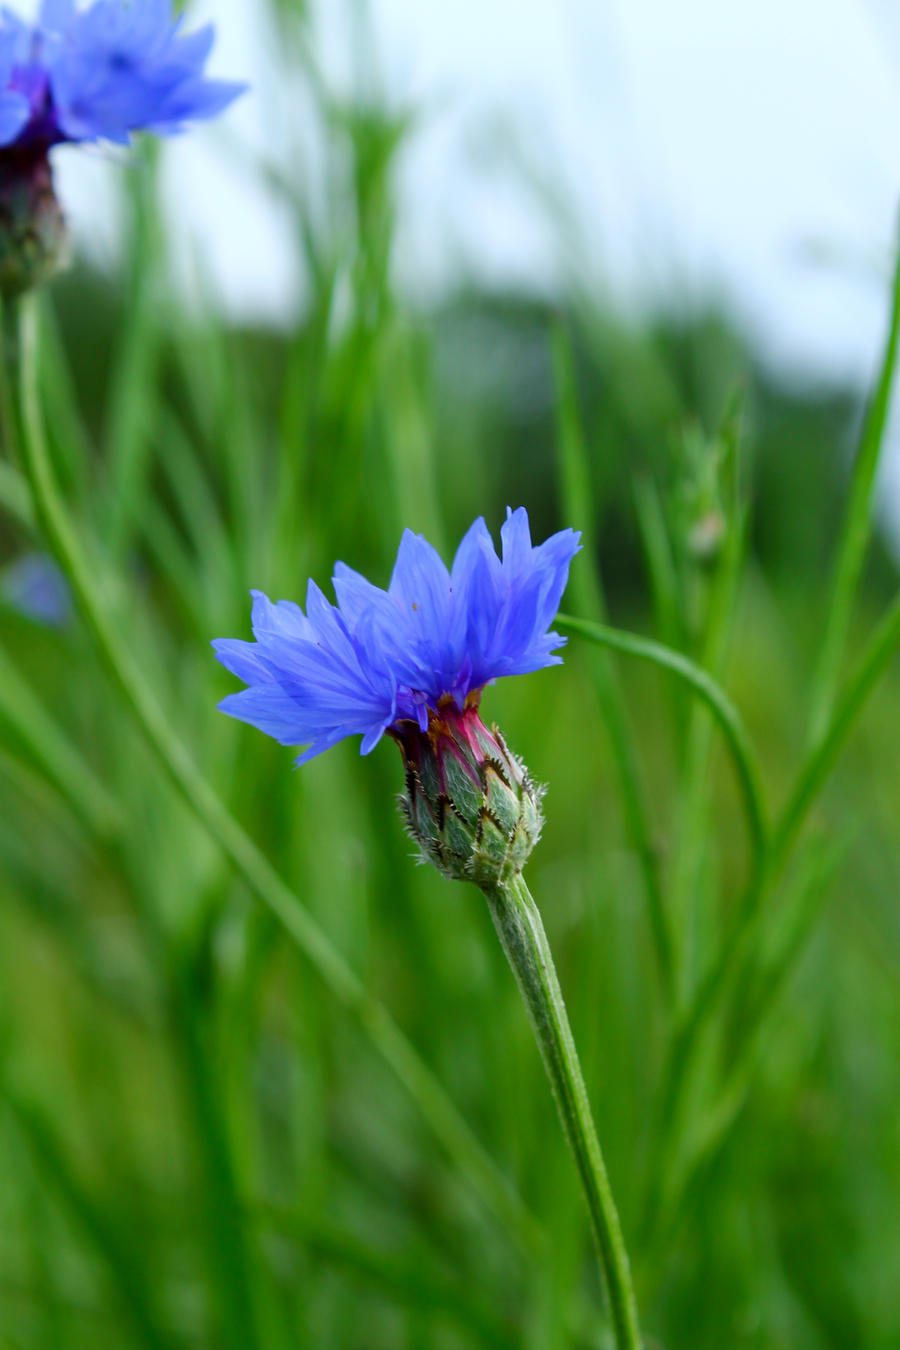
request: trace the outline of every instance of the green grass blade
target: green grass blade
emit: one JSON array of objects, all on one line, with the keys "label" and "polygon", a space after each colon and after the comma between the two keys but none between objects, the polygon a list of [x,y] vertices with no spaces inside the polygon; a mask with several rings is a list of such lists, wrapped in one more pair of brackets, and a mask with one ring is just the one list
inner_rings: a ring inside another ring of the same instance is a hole
[{"label": "green grass blade", "polygon": [[900,595],[898,595],[871,637],[855,672],[803,767],[793,792],[778,821],[772,838],[772,869],[777,872],[786,861],[815,801],[833,769],[836,761],[855,725],[873,688],[884,672],[900,644]]},{"label": "green grass blade", "polygon": [[45,709],[36,695],[0,646],[0,725],[8,724],[46,778],[61,792],[75,814],[95,837],[108,840],[122,824],[121,810],[79,752]]},{"label": "green grass blade", "polygon": [[403,1306],[449,1318],[462,1329],[474,1334],[480,1343],[492,1350],[513,1350],[519,1343],[510,1326],[498,1313],[473,1295],[473,1291],[448,1275],[431,1254],[417,1248],[414,1259],[361,1240],[339,1224],[296,1213],[270,1203],[247,1204],[247,1220],[255,1226],[291,1240],[305,1252],[322,1263],[346,1268]]},{"label": "green grass blade", "polygon": [[[694,699],[688,714],[679,794],[678,826],[675,833],[671,889],[671,908],[681,931],[682,958],[679,964],[683,979],[680,997],[690,987],[697,965],[710,945],[707,935],[719,926],[704,909],[703,866],[713,834],[709,827],[710,805],[710,766],[714,730],[706,709]],[[702,627],[700,665],[720,682],[726,662],[745,554],[746,528],[738,491],[738,458],[740,435],[740,402],[733,401],[726,413],[718,441],[722,448],[724,534],[711,573]]]},{"label": "green grass blade", "polygon": [[[798,881],[796,896],[789,902],[793,914],[787,925],[789,931],[776,953],[758,972],[758,983],[752,1002],[735,1023],[735,1035],[728,1042],[725,1077],[718,1087],[714,1104],[706,1109],[692,1137],[687,1139],[682,1167],[669,1178],[672,1197],[669,1210],[672,1226],[681,1218],[702,1174],[727,1145],[750,1093],[768,1022],[777,1005],[778,999],[805,948],[820,916],[835,875],[846,856],[847,840],[841,837],[837,842],[822,848],[811,858]],[[672,1227],[665,1234],[670,1241],[675,1234]]]},{"label": "green grass blade", "polygon": [[104,535],[113,558],[120,556],[129,546],[143,495],[149,460],[150,439],[153,431],[154,393],[160,356],[161,328],[157,312],[157,260],[160,248],[154,203],[156,179],[155,168],[156,154],[150,146],[132,169],[131,240],[123,334],[117,344],[103,438],[109,463],[109,514]]},{"label": "green grass blade", "polygon": [[659,634],[666,645],[679,649],[685,645],[686,628],[678,578],[668,531],[658,489],[650,476],[640,476],[635,479],[633,492],[637,521],[655,609]]},{"label": "green grass blade", "polygon": [[202,1039],[202,1009],[188,961],[177,960],[170,972],[172,1032],[184,1084],[184,1095],[196,1139],[198,1169],[203,1179],[205,1233],[204,1252],[209,1266],[212,1309],[218,1308],[218,1336],[226,1350],[256,1350],[261,1344],[258,1332],[249,1244],[242,1222],[231,1147],[216,1082],[215,1057]]},{"label": "green grass blade", "polygon": [[802,769],[796,785],[773,830],[762,871],[752,877],[740,904],[738,917],[698,987],[673,1040],[663,1081],[661,1118],[676,1120],[695,1052],[734,976],[741,970],[757,942],[765,916],[764,899],[781,874],[813,806],[852,731],[870,693],[900,645],[900,599],[899,595],[872,635],[854,676],[832,715],[830,725]]},{"label": "green grass blade", "polygon": [[8,1083],[0,1080],[0,1100],[5,1102],[28,1141],[41,1171],[91,1244],[103,1260],[114,1280],[123,1310],[127,1316],[137,1341],[149,1350],[173,1350],[176,1343],[160,1323],[155,1305],[139,1264],[133,1259],[125,1234],[96,1204],[70,1165],[57,1137],[45,1115],[11,1088]]},{"label": "green grass blade", "polygon": [[878,381],[866,413],[851,480],[850,492],[829,600],[825,632],[813,685],[810,715],[810,742],[816,743],[824,732],[834,701],[851,618],[851,611],[861,575],[870,535],[872,502],[895,378],[900,337],[900,251],[898,247],[893,281],[889,327]]},{"label": "green grass blade", "polygon": [[34,526],[34,519],[27,484],[13,465],[0,460],[0,507],[5,511],[22,527],[30,532]]}]

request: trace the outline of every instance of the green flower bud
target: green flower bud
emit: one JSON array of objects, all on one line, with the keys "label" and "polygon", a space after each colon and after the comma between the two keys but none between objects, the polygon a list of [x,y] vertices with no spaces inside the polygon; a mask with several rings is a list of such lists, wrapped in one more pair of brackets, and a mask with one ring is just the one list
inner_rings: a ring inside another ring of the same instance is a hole
[{"label": "green flower bud", "polygon": [[461,712],[452,699],[444,699],[436,711],[429,709],[429,725],[424,733],[416,722],[401,721],[390,730],[403,755],[406,773],[406,789],[399,802],[410,834],[419,845],[425,858],[450,879],[469,880],[483,888],[494,888],[521,871],[539,837],[543,821],[540,803],[544,790],[533,783],[524,765],[510,752],[496,726],[489,731],[478,714],[478,698],[471,696]]},{"label": "green flower bud", "polygon": [[55,193],[50,165],[45,150],[12,147],[0,150],[0,293],[9,299],[42,283],[55,273],[63,263],[67,240],[65,221]]}]

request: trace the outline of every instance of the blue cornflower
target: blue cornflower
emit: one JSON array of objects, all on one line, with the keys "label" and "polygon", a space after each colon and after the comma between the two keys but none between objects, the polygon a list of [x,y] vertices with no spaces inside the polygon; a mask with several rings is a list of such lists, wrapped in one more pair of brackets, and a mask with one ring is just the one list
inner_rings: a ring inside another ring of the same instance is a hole
[{"label": "blue cornflower", "polygon": [[0,573],[0,593],[7,604],[38,623],[52,627],[63,628],[69,623],[72,613],[72,601],[70,589],[64,576],[52,559],[45,554],[29,553],[13,562]]},{"label": "blue cornflower", "polygon": [[501,531],[502,559],[482,518],[476,520],[463,539],[449,571],[434,548],[421,536],[404,532],[388,590],[380,589],[342,563],[337,564],[333,580],[337,603],[333,606],[310,580],[305,613],[291,601],[270,602],[261,592],[253,592],[252,626],[255,642],[225,639],[213,643],[218,659],[249,686],[220,703],[221,710],[258,728],[285,745],[306,747],[297,762],[303,763],[348,736],[362,735],[361,753],[368,754],[388,730],[400,739],[414,728],[425,732],[436,717],[477,705],[483,687],[502,676],[527,673],[562,661],[555,652],[566,640],[549,630],[566,584],[570,562],[580,546],[580,534],[567,528],[533,548],[526,509],[510,510]]},{"label": "blue cornflower", "polygon": [[171,0],[97,0],[86,9],[76,9],[75,0],[43,0],[37,25],[27,25],[6,7],[0,13],[0,147],[39,155],[60,142],[109,141],[126,144],[134,131],[147,130],[163,135],[178,133],[188,121],[215,117],[243,90],[241,84],[207,79],[203,73],[215,34],[212,25],[184,35],[182,19],[172,17]]}]

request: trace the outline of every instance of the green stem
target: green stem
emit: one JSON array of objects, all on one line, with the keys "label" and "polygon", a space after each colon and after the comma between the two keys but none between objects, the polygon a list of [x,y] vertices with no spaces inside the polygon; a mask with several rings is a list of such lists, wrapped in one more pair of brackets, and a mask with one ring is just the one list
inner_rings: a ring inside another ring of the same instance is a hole
[{"label": "green stem", "polygon": [[[680,1006],[695,977],[700,955],[708,950],[716,921],[710,907],[710,888],[704,885],[706,863],[712,838],[710,827],[710,773],[716,730],[707,708],[694,698],[689,710],[681,709],[686,732],[682,747],[682,767],[678,795],[679,803],[672,858],[670,905],[681,937],[679,969],[682,979],[678,994]],[[720,682],[727,662],[747,535],[745,514],[741,507],[738,479],[738,454],[740,439],[740,401],[733,397],[725,415],[719,435],[722,452],[720,475],[725,532],[721,547],[706,580],[695,563],[692,582],[706,592],[699,609],[702,616],[699,628],[699,665]]]},{"label": "green stem", "polygon": [[878,382],[865,416],[857,455],[853,466],[850,493],[827,612],[827,624],[812,693],[810,719],[810,741],[814,744],[823,736],[833,705],[850,621],[851,609],[861,575],[870,534],[872,500],[890,404],[900,342],[900,253],[898,249],[894,273],[890,322]]},{"label": "green stem", "polygon": [[740,789],[750,838],[753,874],[758,875],[762,870],[767,847],[768,829],[760,773],[755,752],[738,711],[716,681],[702,668],[681,654],[658,643],[621,630],[560,614],[553,625],[559,630],[649,662],[667,670],[686,683],[707,704],[720,727],[732,758]]},{"label": "green stem", "polygon": [[628,1258],[619,1219],[589,1105],[587,1093],[554,964],[540,914],[521,874],[485,893],[494,924],[528,1010],[558,1108],[563,1129],[573,1153],[587,1202],[604,1272],[618,1350],[639,1350],[642,1344]]},{"label": "green stem", "polygon": [[528,1253],[541,1246],[537,1224],[458,1112],[448,1095],[382,1004],[369,995],[361,981],[303,905],[237,823],[197,767],[151,691],[115,623],[60,498],[48,456],[37,393],[37,317],[32,298],[22,302],[20,314],[14,307],[3,307],[4,361],[0,362],[0,409],[3,434],[11,453],[16,448],[31,489],[36,516],[48,546],[65,575],[105,667],[156,758],[187,805],[260,900],[269,907],[341,1004],[349,1011],[408,1092],[444,1149],[481,1199]]}]

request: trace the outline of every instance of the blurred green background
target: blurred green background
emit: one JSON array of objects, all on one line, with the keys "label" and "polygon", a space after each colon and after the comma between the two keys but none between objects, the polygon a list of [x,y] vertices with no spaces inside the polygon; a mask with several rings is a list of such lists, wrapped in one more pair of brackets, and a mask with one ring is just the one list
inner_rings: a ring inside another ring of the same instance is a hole
[{"label": "blurred green background", "polygon": [[[565,605],[673,644],[721,676],[758,746],[771,802],[784,801],[805,752],[810,693],[864,390],[779,383],[723,312],[629,322],[577,286],[553,302],[466,286],[432,307],[410,305],[392,286],[395,168],[408,126],[370,99],[338,100],[317,84],[301,27],[286,15],[284,37],[312,91],[332,186],[315,212],[283,177],[270,181],[294,220],[309,279],[308,303],[293,332],[251,331],[180,303],[156,221],[152,150],[122,177],[127,225],[122,273],[112,278],[78,264],[43,297],[42,393],[55,466],[118,627],[194,761],[372,993],[385,1003],[550,1240],[527,1244],[445,1152],[355,1016],[231,868],[152,759],[77,618],[48,627],[0,601],[0,1346],[386,1350],[402,1347],[595,1347],[609,1344],[587,1216],[524,1012],[479,895],[414,864],[394,806],[401,768],[389,743],[363,761],[349,743],[294,773],[289,752],[214,710],[235,684],[211,657],[210,638],[249,635],[249,587],[302,600],[309,574],[324,584],[337,557],[385,584],[402,527],[422,530],[448,554],[478,513],[497,531],[507,504],[528,506],[536,540],[566,523],[587,530]],[[771,894],[755,961],[720,1013],[675,1122],[659,1106],[678,1002],[691,994],[734,916],[747,858],[731,769],[706,716],[666,675],[571,642],[564,666],[488,690],[483,708],[548,789],[546,832],[527,874],[548,928],[631,1252],[647,1341],[668,1350],[890,1348],[900,1337],[900,1073],[897,665],[876,689],[782,884]],[[648,807],[652,846],[642,859],[625,817],[607,714],[620,701]],[[0,564],[39,550],[20,479],[0,465]],[[850,642],[852,654],[897,586],[897,563],[876,540]],[[646,899],[655,876],[675,941],[675,999],[660,979]]]}]

